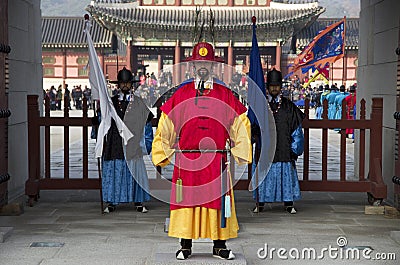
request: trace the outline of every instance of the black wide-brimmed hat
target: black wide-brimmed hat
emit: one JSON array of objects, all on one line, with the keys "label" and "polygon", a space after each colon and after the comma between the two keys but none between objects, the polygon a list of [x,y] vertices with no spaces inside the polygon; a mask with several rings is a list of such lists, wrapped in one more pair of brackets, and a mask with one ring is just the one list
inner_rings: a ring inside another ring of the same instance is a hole
[{"label": "black wide-brimmed hat", "polygon": [[110,81],[110,83],[117,84],[122,82],[125,83],[132,82],[130,83],[139,82],[138,80],[134,80],[132,72],[124,67],[123,69],[118,72],[117,76],[117,80],[115,81]]},{"label": "black wide-brimmed hat", "polygon": [[274,69],[268,72],[267,75],[267,84],[268,86],[273,85],[282,85],[282,73],[274,68]]}]

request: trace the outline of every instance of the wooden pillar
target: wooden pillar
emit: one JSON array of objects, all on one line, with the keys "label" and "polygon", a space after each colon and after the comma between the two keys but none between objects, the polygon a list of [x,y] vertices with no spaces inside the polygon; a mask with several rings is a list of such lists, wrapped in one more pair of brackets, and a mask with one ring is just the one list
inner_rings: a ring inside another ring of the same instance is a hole
[{"label": "wooden pillar", "polygon": [[163,58],[161,54],[159,54],[158,57],[158,74],[159,76],[163,68],[163,62],[162,58]]},{"label": "wooden pillar", "polygon": [[174,84],[180,83],[181,79],[181,72],[180,74],[181,69],[180,65],[181,59],[181,52],[180,41],[178,40],[177,39],[175,47],[174,62],[173,80]]},{"label": "wooden pillar", "polygon": [[104,73],[106,73],[105,57],[104,54],[104,47],[103,49],[102,47],[100,56],[101,60],[101,64],[103,72]]},{"label": "wooden pillar", "polygon": [[230,40],[229,43],[227,55],[227,62],[229,66],[233,66],[234,65],[233,56],[233,47],[232,40]]},{"label": "wooden pillar", "polygon": [[370,147],[369,170],[369,178],[372,183],[371,190],[371,194],[376,198],[381,198],[385,199],[387,196],[387,187],[383,180],[382,171],[382,138],[383,116],[383,98],[372,98],[372,107],[371,116],[372,124],[370,132]]},{"label": "wooden pillar", "polygon": [[63,69],[62,74],[63,82],[63,86],[65,87],[67,75],[67,52],[65,47],[63,50]]},{"label": "wooden pillar", "polygon": [[130,45],[131,55],[131,63],[132,69],[131,67],[132,72],[137,74],[138,72],[138,48],[139,47]]},{"label": "wooden pillar", "polygon": [[267,2],[266,6],[269,7],[270,5],[271,0],[267,0]]},{"label": "wooden pillar", "polygon": [[227,62],[229,69],[228,67],[227,78],[227,82],[230,83],[231,83],[231,80],[234,73],[233,72],[233,68],[234,64],[233,59],[233,49],[232,40],[230,40],[229,43],[229,45],[227,49]]},{"label": "wooden pillar", "polygon": [[132,68],[133,68],[131,63],[132,61],[132,52],[131,41],[129,41],[127,42],[126,53],[126,64],[128,69],[132,70]]},{"label": "wooden pillar", "polygon": [[234,5],[234,0],[228,0],[228,5],[229,7],[233,7]]},{"label": "wooden pillar", "polygon": [[248,75],[250,64],[250,57],[251,56],[247,55],[246,56],[245,64],[247,69],[247,73]]},{"label": "wooden pillar", "polygon": [[175,6],[181,6],[182,4],[181,5],[181,0],[175,0]]},{"label": "wooden pillar", "polygon": [[39,114],[38,95],[28,95],[27,100],[27,107],[28,129],[28,167],[29,173],[28,179],[25,184],[25,194],[29,196],[29,205],[32,206],[33,204],[33,200],[37,200],[37,197],[39,193],[40,164],[40,127],[38,123]]},{"label": "wooden pillar", "polygon": [[280,71],[281,67],[281,57],[282,49],[281,44],[279,41],[278,44],[276,47],[276,56],[275,69],[279,71]]},{"label": "wooden pillar", "polygon": [[6,84],[6,77],[8,69],[7,62],[7,55],[11,49],[8,43],[8,0],[4,1],[0,1],[0,208],[8,203],[8,181],[10,177],[8,173],[8,118],[11,113],[8,108],[8,96]]},{"label": "wooden pillar", "polygon": [[346,88],[347,74],[347,58],[348,54],[347,54],[346,50],[344,50],[343,63],[342,81],[342,83]]}]

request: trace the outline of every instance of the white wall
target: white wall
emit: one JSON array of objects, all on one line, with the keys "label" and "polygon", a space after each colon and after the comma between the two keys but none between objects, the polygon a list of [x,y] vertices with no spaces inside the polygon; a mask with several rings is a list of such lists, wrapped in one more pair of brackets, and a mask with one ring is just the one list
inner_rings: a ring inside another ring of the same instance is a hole
[{"label": "white wall", "polygon": [[399,35],[400,1],[396,0],[361,0],[360,25],[359,57],[357,101],[364,97],[367,103],[367,117],[369,117],[371,109],[371,99],[374,97],[382,97],[384,101],[383,131],[383,154],[382,165],[384,180],[388,187],[388,200],[393,203],[393,185],[391,179],[394,174],[394,156],[395,134],[395,121],[392,114],[396,111],[397,62],[398,58],[395,51],[398,46]]},{"label": "white wall", "polygon": [[10,84],[8,104],[12,114],[9,119],[8,138],[9,149],[8,160],[9,173],[12,179],[8,182],[9,198],[10,201],[16,197],[24,193],[25,182],[28,178],[28,168],[27,115],[27,94],[37,94],[42,96],[42,77],[41,54],[41,18],[40,1],[36,0],[13,0],[8,2],[9,32],[9,44],[11,48],[9,55],[9,60]]}]

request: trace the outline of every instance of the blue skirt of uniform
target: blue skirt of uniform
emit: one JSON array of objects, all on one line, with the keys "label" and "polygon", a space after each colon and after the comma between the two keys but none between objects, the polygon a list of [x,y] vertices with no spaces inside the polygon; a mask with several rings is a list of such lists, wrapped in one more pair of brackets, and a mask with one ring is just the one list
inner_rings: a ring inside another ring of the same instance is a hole
[{"label": "blue skirt of uniform", "polygon": [[256,191],[258,190],[259,194],[259,202],[274,202],[295,201],[301,199],[301,193],[296,169],[291,162],[277,162],[272,164],[269,171],[267,175],[263,180],[259,180],[260,184],[257,190],[253,190],[253,198],[256,199]]},{"label": "blue skirt of uniform", "polygon": [[137,176],[138,181],[133,176],[128,167],[126,160],[122,159],[119,159],[103,161],[102,166],[102,189],[103,201],[116,205],[120,203],[140,202],[149,201],[150,199],[148,184],[147,172],[142,158],[138,159],[129,161],[129,163],[135,163],[130,165],[130,166],[135,176]]},{"label": "blue skirt of uniform", "polygon": [[317,108],[316,106],[315,113],[315,119],[322,119],[323,108],[322,106],[318,106]]}]

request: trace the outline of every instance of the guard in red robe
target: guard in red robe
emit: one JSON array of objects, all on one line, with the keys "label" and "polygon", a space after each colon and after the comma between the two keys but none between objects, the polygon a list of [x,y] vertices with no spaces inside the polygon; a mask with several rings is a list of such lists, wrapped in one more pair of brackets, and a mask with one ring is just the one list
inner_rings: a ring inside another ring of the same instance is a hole
[{"label": "guard in red robe", "polygon": [[153,143],[152,150],[152,160],[155,165],[164,166],[168,164],[175,152],[175,163],[171,191],[169,236],[181,238],[181,247],[176,254],[176,259],[183,260],[191,256],[192,239],[209,238],[214,241],[213,256],[225,259],[235,259],[232,250],[228,249],[225,243],[227,239],[237,237],[238,225],[235,210],[232,182],[227,169],[228,153],[233,155],[237,163],[244,164],[251,162],[250,124],[246,114],[246,109],[225,84],[213,77],[213,68],[219,60],[214,54],[214,49],[212,45],[206,42],[199,42],[193,49],[192,57],[186,60],[194,63],[196,78],[184,81],[169,100],[161,107],[162,113]]}]

